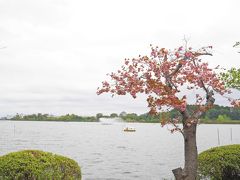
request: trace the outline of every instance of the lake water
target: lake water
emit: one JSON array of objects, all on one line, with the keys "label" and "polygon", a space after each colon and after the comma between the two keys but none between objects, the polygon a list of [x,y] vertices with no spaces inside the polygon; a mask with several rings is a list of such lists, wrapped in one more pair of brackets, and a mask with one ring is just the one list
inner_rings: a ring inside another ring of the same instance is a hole
[{"label": "lake water", "polygon": [[[77,161],[81,167],[83,176],[83,180],[146,180],[173,179],[171,170],[183,165],[183,139],[180,133],[171,134],[166,127],[162,128],[159,124],[143,124],[139,123],[129,124],[119,122],[102,120],[104,122],[94,123],[66,122],[32,122],[0,121],[0,155],[15,151],[26,149],[37,149],[51,152],[67,156]],[[240,125],[199,125],[197,133],[198,148],[199,152],[218,145],[218,139],[217,130],[219,134],[220,145],[233,144],[240,144]],[[122,130],[127,125],[136,128],[136,132],[123,132]]]}]

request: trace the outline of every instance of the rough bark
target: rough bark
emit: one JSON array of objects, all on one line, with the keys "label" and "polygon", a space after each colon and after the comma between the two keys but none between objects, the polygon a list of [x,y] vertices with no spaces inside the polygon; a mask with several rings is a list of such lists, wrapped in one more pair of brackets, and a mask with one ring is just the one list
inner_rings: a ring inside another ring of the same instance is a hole
[{"label": "rough bark", "polygon": [[184,145],[185,157],[184,174],[187,176],[183,179],[186,180],[195,180],[197,176],[197,156],[198,156],[196,140],[196,124],[193,124],[189,127],[184,127],[183,132],[184,130]]},{"label": "rough bark", "polygon": [[189,127],[185,126],[183,129],[184,141],[184,153],[185,161],[184,168],[179,168],[175,169],[172,171],[176,179],[177,180],[195,180],[197,176],[197,159],[198,151],[197,153],[196,134],[196,124],[193,124]]},{"label": "rough bark", "polygon": [[177,168],[172,170],[172,171],[174,175],[176,180],[182,180],[183,178],[183,174],[182,176],[183,172],[183,171],[181,167]]}]

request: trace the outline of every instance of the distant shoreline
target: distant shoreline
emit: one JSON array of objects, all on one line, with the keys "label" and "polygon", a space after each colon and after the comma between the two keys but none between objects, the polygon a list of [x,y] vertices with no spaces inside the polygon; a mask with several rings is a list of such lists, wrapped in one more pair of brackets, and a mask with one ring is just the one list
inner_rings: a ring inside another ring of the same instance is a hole
[{"label": "distant shoreline", "polygon": [[202,122],[199,124],[240,124],[240,120],[232,120],[230,121],[225,121],[221,122],[215,121],[208,121]]},{"label": "distant shoreline", "polygon": [[100,122],[98,121],[87,121],[73,120],[14,120],[10,119],[12,120],[8,119],[2,119],[1,121],[0,119],[0,123],[2,121],[27,121],[31,122],[29,121],[38,122]]},{"label": "distant shoreline", "polygon": [[[19,120],[7,119],[2,119],[1,121],[0,119],[0,123],[2,121],[16,121],[14,122],[18,121],[35,122],[102,122],[98,120],[94,121],[80,120],[22,120],[24,119]],[[229,120],[221,122],[220,122],[213,120],[214,121],[209,120],[207,121],[200,121],[199,125],[200,124],[231,124],[235,125],[234,124],[238,125],[240,124],[240,120],[233,120],[229,121]],[[121,122],[126,123],[151,123],[155,124],[159,123],[160,124],[159,120],[158,122],[146,121],[127,121],[123,119],[122,119],[123,121]],[[106,120],[105,122],[107,122]]]}]

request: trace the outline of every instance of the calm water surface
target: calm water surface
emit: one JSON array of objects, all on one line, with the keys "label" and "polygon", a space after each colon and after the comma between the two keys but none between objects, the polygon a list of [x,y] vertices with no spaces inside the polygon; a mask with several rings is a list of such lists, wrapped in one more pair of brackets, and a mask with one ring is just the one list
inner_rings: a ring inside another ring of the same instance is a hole
[{"label": "calm water surface", "polygon": [[[100,122],[96,123],[56,122],[28,122],[0,121],[0,155],[19,150],[28,149],[39,149],[44,151],[48,151],[67,156],[76,160],[81,167],[83,175],[83,180],[147,180],[174,179],[170,170],[183,165],[183,140],[181,134],[177,133],[172,134],[168,131],[167,127],[163,128],[158,124],[139,124],[141,123],[127,124],[136,128],[136,132],[123,132],[122,130],[126,125],[126,123],[115,122],[107,123]],[[198,148],[199,152],[203,151],[211,147],[218,146],[218,139],[217,132],[219,129],[220,141],[220,145],[233,144],[240,144],[240,125],[199,125],[197,134]]]}]

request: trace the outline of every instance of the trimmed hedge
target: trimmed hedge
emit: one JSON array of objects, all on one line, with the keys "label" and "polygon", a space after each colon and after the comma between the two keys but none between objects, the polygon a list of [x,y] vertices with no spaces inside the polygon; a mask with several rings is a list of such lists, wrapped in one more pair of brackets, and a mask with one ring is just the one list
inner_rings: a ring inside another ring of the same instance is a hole
[{"label": "trimmed hedge", "polygon": [[209,178],[212,180],[230,180],[228,179],[235,180],[239,180],[240,178],[240,144],[235,144],[237,145],[231,145],[223,146],[212,148],[203,152],[199,154],[198,159],[198,170],[199,178]]},{"label": "trimmed hedge", "polygon": [[69,158],[62,156],[50,153],[37,150],[23,150],[25,151],[14,152],[0,157],[0,179],[9,180],[39,180],[81,180],[81,172],[80,168],[77,163],[73,160]]}]

